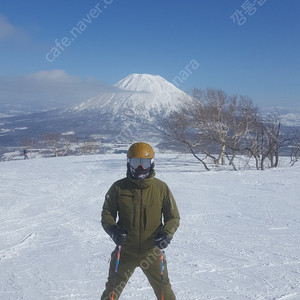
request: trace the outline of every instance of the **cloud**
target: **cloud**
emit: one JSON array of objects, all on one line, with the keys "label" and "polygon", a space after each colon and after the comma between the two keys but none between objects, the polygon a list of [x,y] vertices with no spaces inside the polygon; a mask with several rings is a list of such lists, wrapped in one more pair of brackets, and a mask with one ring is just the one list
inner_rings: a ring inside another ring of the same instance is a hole
[{"label": "cloud", "polygon": [[9,23],[7,19],[4,15],[0,14],[0,41],[8,37],[13,36],[16,32],[16,28],[10,23]]},{"label": "cloud", "polygon": [[74,105],[93,97],[101,94],[120,91],[116,87],[108,85],[100,81],[93,78],[83,79],[77,76],[70,75],[64,70],[44,70],[31,74],[20,76],[9,77],[5,76],[0,77],[0,88],[1,92],[0,97],[0,104],[6,104],[10,103],[19,104],[28,104],[32,105],[45,106],[49,107],[49,105],[58,106]]},{"label": "cloud", "polygon": [[32,41],[32,39],[30,35],[27,31],[27,30],[21,27],[18,27],[8,21],[7,17],[0,13],[0,45],[3,44],[7,45],[8,41],[10,44],[9,46],[16,45],[19,47],[21,43],[22,46],[26,45]]}]

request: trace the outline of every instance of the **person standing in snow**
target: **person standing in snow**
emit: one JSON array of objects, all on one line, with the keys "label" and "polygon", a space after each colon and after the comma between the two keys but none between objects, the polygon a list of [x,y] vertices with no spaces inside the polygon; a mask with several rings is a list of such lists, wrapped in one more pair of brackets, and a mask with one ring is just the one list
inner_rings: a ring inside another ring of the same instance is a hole
[{"label": "person standing in snow", "polygon": [[[140,267],[146,276],[155,293],[157,299],[161,299],[162,292],[164,296],[164,300],[176,300],[169,281],[165,255],[162,249],[167,247],[179,225],[180,218],[177,206],[174,198],[167,184],[159,179],[155,178],[154,163],[154,151],[150,145],[143,142],[139,142],[130,146],[127,153],[127,176],[124,178],[115,182],[110,188],[105,197],[101,218],[102,225],[104,229],[116,244],[116,249],[112,252],[108,279],[105,289],[100,300],[118,300],[126,284],[136,267]],[[119,246],[121,246],[122,251],[120,256],[117,273],[115,273]],[[163,278],[161,275],[161,256],[162,252],[164,265]]]},{"label": "person standing in snow", "polygon": [[28,155],[28,151],[25,149],[23,150],[24,158],[25,159],[29,159]]}]

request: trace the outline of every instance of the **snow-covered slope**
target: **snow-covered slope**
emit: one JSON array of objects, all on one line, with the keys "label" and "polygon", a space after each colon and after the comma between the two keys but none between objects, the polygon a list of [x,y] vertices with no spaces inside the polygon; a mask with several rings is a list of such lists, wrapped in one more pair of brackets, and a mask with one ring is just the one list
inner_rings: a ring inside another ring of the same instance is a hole
[{"label": "snow-covered slope", "polygon": [[131,74],[118,82],[115,86],[119,89],[120,93],[112,93],[90,99],[75,107],[75,111],[90,110],[98,110],[102,113],[110,113],[116,116],[121,116],[149,118],[153,118],[155,115],[168,113],[176,108],[181,102],[188,95],[160,76],[159,75],[139,74]]},{"label": "snow-covered slope", "polygon": [[[166,252],[170,279],[178,300],[223,299],[235,300],[300,299],[300,187],[299,183],[300,165],[264,171],[218,171],[202,172],[195,159],[190,156],[180,156],[161,154],[156,157],[157,177],[167,182],[176,198],[181,216],[181,224]],[[126,174],[126,154],[55,158],[5,162],[0,162],[0,300],[28,299],[53,300],[63,299],[82,300],[99,300],[107,278],[110,253],[115,245],[100,226],[100,215],[105,193],[112,183]],[[120,299],[124,300],[139,299],[151,300],[156,298],[141,270],[137,269],[127,285]]]}]

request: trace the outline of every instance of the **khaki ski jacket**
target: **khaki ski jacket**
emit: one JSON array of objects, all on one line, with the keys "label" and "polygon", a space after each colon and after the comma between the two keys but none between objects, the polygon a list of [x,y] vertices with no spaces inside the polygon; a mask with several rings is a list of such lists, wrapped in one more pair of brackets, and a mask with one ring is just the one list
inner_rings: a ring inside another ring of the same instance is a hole
[{"label": "khaki ski jacket", "polygon": [[165,231],[172,238],[179,225],[180,218],[177,206],[174,198],[167,184],[155,177],[154,170],[151,176],[142,180],[138,180],[132,179],[127,173],[127,177],[117,181],[111,186],[105,197],[105,201],[103,206],[101,222],[105,231],[109,234],[111,226],[115,225],[126,230],[128,232],[126,241],[122,247],[122,251],[126,251],[138,255],[145,253],[155,246],[154,237],[160,230]]}]

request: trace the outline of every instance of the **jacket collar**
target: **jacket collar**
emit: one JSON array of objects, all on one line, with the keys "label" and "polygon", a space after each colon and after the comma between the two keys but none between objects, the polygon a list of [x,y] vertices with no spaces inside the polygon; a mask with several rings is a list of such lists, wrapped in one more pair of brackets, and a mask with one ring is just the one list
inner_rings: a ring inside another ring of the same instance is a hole
[{"label": "jacket collar", "polygon": [[155,176],[155,170],[153,170],[150,175],[146,178],[141,180],[135,179],[132,178],[128,170],[127,175],[127,177],[131,183],[134,187],[135,188],[140,188],[145,189],[149,187],[153,182],[153,180]]}]

